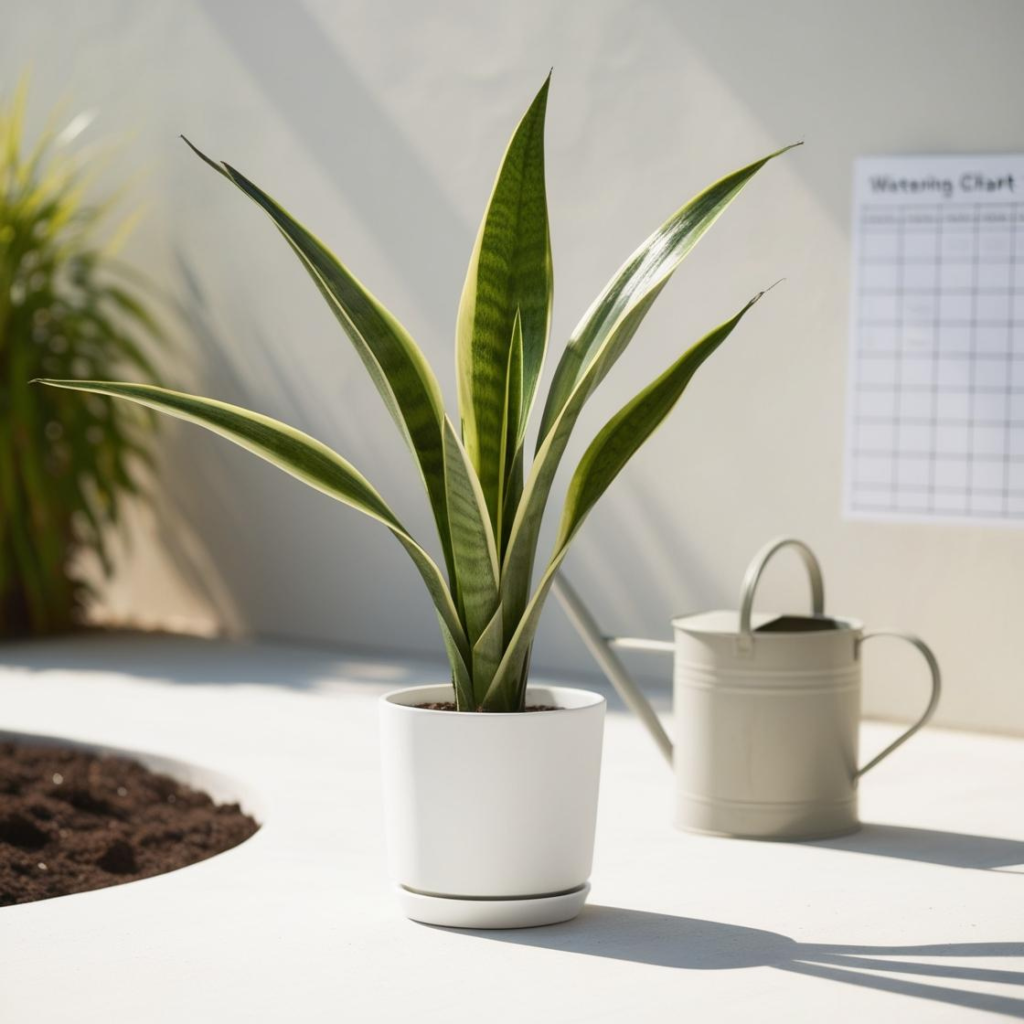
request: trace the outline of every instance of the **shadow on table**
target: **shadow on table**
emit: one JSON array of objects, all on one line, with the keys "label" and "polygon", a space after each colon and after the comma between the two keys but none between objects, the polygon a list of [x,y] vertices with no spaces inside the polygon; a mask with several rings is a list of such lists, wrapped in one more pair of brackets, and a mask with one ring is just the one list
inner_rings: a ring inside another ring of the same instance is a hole
[{"label": "shadow on table", "polygon": [[812,841],[803,845],[854,852],[948,866],[986,870],[1001,870],[1019,866],[1019,871],[1008,870],[1004,873],[1024,874],[1024,841],[898,826],[867,823],[856,833],[831,839]]},{"label": "shadow on table", "polygon": [[591,904],[574,921],[541,929],[468,932],[476,937],[603,958],[684,970],[726,970],[763,967],[1015,1017],[1024,1016],[1024,998],[990,994],[886,976],[890,974],[915,975],[925,979],[1024,986],[1024,972],[907,961],[906,957],[1024,957],[1024,942],[946,943],[912,946],[837,945],[799,942],[774,932],[728,924]]},{"label": "shadow on table", "polygon": [[[248,639],[219,639],[179,634],[96,628],[89,628],[62,636],[38,640],[0,641],[0,669],[7,667],[36,672],[111,673],[131,678],[185,685],[228,685],[273,686],[298,691],[315,692],[333,683],[366,683],[396,688],[446,680],[451,672],[438,656],[390,653],[350,646],[342,648],[323,643],[270,636]],[[558,682],[583,685],[607,696],[610,712],[626,712],[623,703],[603,680],[559,678]],[[536,683],[554,682],[553,678],[540,674]],[[666,687],[659,702],[666,703],[670,695]]]},{"label": "shadow on table", "polygon": [[229,642],[182,635],[91,629],[42,642],[16,641],[0,644],[0,665],[38,672],[62,670],[80,673],[100,672],[185,685],[267,685],[302,691],[316,691],[326,681],[385,683],[394,687],[422,682],[423,668],[417,661],[389,661],[369,651],[365,655],[306,644],[273,639],[258,641],[234,640]]}]

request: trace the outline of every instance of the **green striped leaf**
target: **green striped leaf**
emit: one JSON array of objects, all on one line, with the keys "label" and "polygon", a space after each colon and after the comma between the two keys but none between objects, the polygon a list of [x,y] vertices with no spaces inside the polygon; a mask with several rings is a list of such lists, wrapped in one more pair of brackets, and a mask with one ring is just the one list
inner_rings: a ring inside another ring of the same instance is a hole
[{"label": "green striped leaf", "polygon": [[613,416],[586,450],[572,477],[566,496],[556,549],[568,543],[594,505],[636,452],[666,418],[699,368],[727,338],[745,315],[766,292],[762,291],[753,297],[736,315],[707,334]]},{"label": "green striped leaf", "polygon": [[500,463],[505,469],[499,481],[500,487],[497,502],[498,518],[495,532],[499,545],[499,560],[504,554],[504,544],[510,532],[511,523],[510,514],[514,515],[522,491],[523,479],[522,446],[526,423],[522,403],[524,382],[523,377],[523,342],[520,312],[517,307],[508,355],[508,364],[501,427]]},{"label": "green striped leaf", "polygon": [[471,670],[461,652],[458,645],[448,629],[443,619],[439,618],[444,644],[452,672],[452,682],[455,693],[457,711],[476,711],[480,703],[474,692]]},{"label": "green striped leaf", "polygon": [[585,452],[570,482],[553,556],[516,627],[484,701],[484,707],[505,707],[516,698],[544,602],[569,546],[592,508],[636,452],[666,418],[703,362],[721,345],[748,311],[763,296],[763,291],[748,302],[735,316],[707,334],[629,402],[605,425]]},{"label": "green striped leaf", "polygon": [[504,156],[472,254],[459,308],[456,337],[458,394],[464,442],[482,485],[496,535],[501,536],[499,525],[506,483],[515,452],[506,447],[503,462],[502,445],[510,345],[518,309],[521,322],[522,344],[522,388],[515,420],[525,426],[541,374],[550,324],[553,283],[544,173],[544,125],[550,75],[517,127]]},{"label": "green striped leaf", "polygon": [[148,385],[114,382],[42,379],[37,382],[50,386],[122,398],[201,426],[249,451],[317,490],[362,512],[386,526],[399,541],[412,559],[434,601],[447,649],[456,653],[464,665],[469,661],[470,651],[450,593],[437,566],[400,523],[382,497],[356,469],[337,453],[312,437],[271,418],[230,404]]},{"label": "green striped leaf", "polygon": [[[803,143],[796,143],[785,147],[726,176],[686,203],[638,247],[609,282],[576,327],[558,364],[546,402],[537,445],[542,443],[594,355],[599,351],[625,310],[650,290],[665,282],[753,176],[769,161]],[[612,361],[607,361],[593,383],[595,387],[611,367]]]},{"label": "green striped leaf", "polygon": [[543,513],[557,469],[583,406],[628,345],[651,307],[687,254],[746,183],[765,164],[793,146],[771,154],[726,177],[687,203],[637,250],[591,308],[562,357],[546,404],[536,455],[517,510],[502,564],[502,599],[507,634],[513,630],[526,609]]},{"label": "green striped leaf", "polygon": [[[501,574],[501,600],[504,611],[506,635],[512,634],[526,610],[542,519],[560,461],[584,405],[591,391],[591,380],[596,373],[595,364],[592,364],[560,413],[536,455],[525,483],[508,541]],[[608,344],[623,347],[635,333],[647,310],[664,286],[663,282],[625,314],[611,334]]]},{"label": "green striped leaf", "polygon": [[504,653],[504,635],[502,610],[498,607],[489,623],[473,645],[472,658],[473,686],[473,711],[482,706]]},{"label": "green striped leaf", "polygon": [[463,447],[450,420],[446,417],[444,423],[445,470],[447,477],[448,520],[450,524],[455,572],[458,584],[461,617],[465,625],[468,641],[472,646],[491,620],[498,604],[498,565],[496,547],[479,481],[467,461]]},{"label": "green striped leaf", "polygon": [[516,513],[523,494],[525,447],[521,442],[511,465],[507,487],[504,497],[499,546],[499,563],[503,564],[508,547]]},{"label": "green striped leaf", "polygon": [[384,402],[416,458],[429,497],[453,590],[456,586],[445,487],[443,428],[445,414],[439,385],[421,350],[399,322],[319,240],[286,212],[275,200],[229,164],[217,163],[198,150],[188,139],[183,139],[198,156],[234,184],[271,218],[300,260],[352,342]]}]

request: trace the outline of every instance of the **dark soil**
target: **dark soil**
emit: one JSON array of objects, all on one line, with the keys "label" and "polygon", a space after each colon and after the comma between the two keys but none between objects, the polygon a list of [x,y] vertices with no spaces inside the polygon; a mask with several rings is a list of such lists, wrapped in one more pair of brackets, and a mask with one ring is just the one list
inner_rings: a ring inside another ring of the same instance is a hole
[{"label": "dark soil", "polygon": [[0,743],[0,907],[115,885],[164,873],[205,859],[240,844],[258,829],[258,824],[235,804],[218,805],[208,796],[122,757],[99,756],[68,748]]},{"label": "dark soil", "polygon": [[[453,702],[432,702],[415,705],[416,708],[429,710],[444,711],[457,711],[457,705]],[[556,706],[542,705],[532,705],[521,709],[525,712],[558,711],[563,709]]]}]

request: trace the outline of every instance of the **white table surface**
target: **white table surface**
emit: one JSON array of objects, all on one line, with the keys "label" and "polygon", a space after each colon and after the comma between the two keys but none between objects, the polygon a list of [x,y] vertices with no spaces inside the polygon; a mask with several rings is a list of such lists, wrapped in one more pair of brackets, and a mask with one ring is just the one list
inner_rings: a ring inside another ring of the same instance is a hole
[{"label": "white table surface", "polygon": [[[0,646],[0,724],[6,729],[58,734],[183,758],[229,773],[256,795],[264,828],[236,850],[172,874],[118,887],[0,910],[0,1022],[148,1024],[195,1022],[622,1022],[942,1022],[1024,1015],[1024,740],[927,729],[863,781],[863,830],[852,837],[810,844],[772,844],[686,835],[669,826],[671,775],[637,721],[613,707],[608,717],[593,889],[589,908],[574,922],[538,930],[470,933],[428,928],[400,918],[386,879],[378,788],[376,696],[387,689],[437,679],[440,666],[389,662],[305,648],[127,635]],[[880,749],[895,727],[868,723],[863,750]]]}]

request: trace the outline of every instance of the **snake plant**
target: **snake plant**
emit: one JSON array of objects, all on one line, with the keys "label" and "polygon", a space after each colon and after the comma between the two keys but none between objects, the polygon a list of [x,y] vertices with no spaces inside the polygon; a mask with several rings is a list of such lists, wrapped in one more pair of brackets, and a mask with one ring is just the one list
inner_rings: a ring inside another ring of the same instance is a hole
[{"label": "snake plant", "polygon": [[564,347],[543,405],[533,459],[526,456],[526,427],[538,398],[552,311],[552,265],[545,186],[544,129],[550,75],[516,128],[502,160],[475,243],[457,315],[456,348],[459,426],[446,413],[436,377],[410,334],[327,247],[258,186],[230,164],[214,162],[185,140],[195,153],[262,209],[286,240],[347,334],[409,447],[424,483],[440,539],[444,570],[413,537],[369,481],[343,457],[319,441],[269,417],[221,402],[146,385],[78,380],[46,380],[41,383],[123,398],[202,426],[269,461],[300,480],[382,523],[408,552],[433,601],[450,665],[455,703],[460,711],[515,712],[523,709],[532,646],[542,606],[569,545],[597,500],[673,407],[697,369],[730,334],[760,294],[694,344],[609,420],[587,449],[571,478],[554,549],[536,585],[534,571],[541,521],[558,467],[582,408],[625,349],[646,314],[683,259],[747,183],[778,151],[724,177],[681,207],[630,256],[587,311]]},{"label": "snake plant", "polygon": [[68,145],[81,116],[58,132],[55,119],[28,148],[24,143],[22,125],[27,90],[24,83],[12,99],[0,105],[0,637],[54,632],[74,626],[90,595],[80,556],[91,553],[105,571],[112,569],[106,541],[107,529],[118,522],[123,498],[143,488],[139,463],[148,461],[152,413],[91,396],[88,401],[60,392],[28,388],[28,378],[38,375],[136,376],[156,380],[149,355],[162,336],[144,294],[111,255],[130,220],[111,221],[112,199],[90,202],[87,171]]}]

